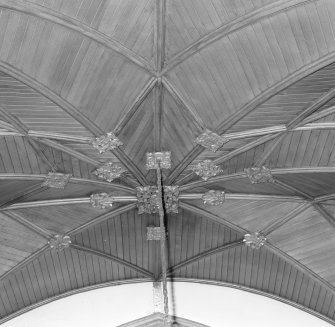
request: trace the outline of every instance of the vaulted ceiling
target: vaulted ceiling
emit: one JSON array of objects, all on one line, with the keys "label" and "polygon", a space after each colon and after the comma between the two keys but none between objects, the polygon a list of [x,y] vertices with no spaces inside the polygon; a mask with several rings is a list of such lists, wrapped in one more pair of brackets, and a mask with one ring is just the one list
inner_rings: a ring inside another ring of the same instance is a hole
[{"label": "vaulted ceiling", "polygon": [[[156,214],[139,214],[134,202],[114,204],[112,208],[100,210],[89,205],[91,193],[104,192],[126,197],[136,195],[137,185],[155,185],[155,173],[145,169],[146,152],[171,151],[172,168],[164,171],[164,185],[178,185],[185,196],[180,202],[179,214],[168,214],[169,276],[176,279],[206,281],[235,285],[290,303],[335,325],[335,2],[331,0],[86,0],[0,0],[0,299],[0,322],[56,298],[109,283],[155,280],[161,278],[161,270],[159,242],[146,240],[146,227],[160,224]],[[122,177],[110,183],[97,178],[93,171],[103,163],[110,160],[121,164],[127,171]],[[205,181],[189,170],[190,165],[209,158],[222,167],[222,174]],[[206,128],[226,137],[227,141],[215,154],[194,141]],[[90,140],[112,131],[124,145],[102,154],[92,147]],[[243,169],[264,166],[271,169],[274,183],[251,184]],[[50,170],[73,175],[64,190],[41,186]],[[191,194],[201,194],[212,189],[225,191],[227,200],[220,206],[208,206]],[[259,231],[267,236],[267,242],[258,250],[247,247],[242,242],[245,233]],[[48,241],[56,234],[67,234],[73,239],[70,247],[58,252],[49,248]]]}]

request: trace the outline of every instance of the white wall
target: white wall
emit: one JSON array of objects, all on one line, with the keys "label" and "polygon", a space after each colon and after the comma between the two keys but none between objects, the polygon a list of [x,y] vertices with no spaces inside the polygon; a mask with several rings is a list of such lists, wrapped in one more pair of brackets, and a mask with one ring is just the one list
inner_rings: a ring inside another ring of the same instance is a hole
[{"label": "white wall", "polygon": [[[266,297],[235,289],[219,286],[192,283],[176,282],[174,286],[174,292],[175,314],[180,317],[199,322],[214,327],[221,327],[225,326],[234,327],[257,327],[261,326],[282,327],[295,327],[299,326],[310,327],[326,327],[331,325],[313,316],[293,307]],[[3,324],[4,327],[78,327],[113,327],[140,318],[153,313],[152,290],[152,283],[141,283],[107,287],[70,296],[35,309]],[[172,300],[171,291],[168,297]]]}]

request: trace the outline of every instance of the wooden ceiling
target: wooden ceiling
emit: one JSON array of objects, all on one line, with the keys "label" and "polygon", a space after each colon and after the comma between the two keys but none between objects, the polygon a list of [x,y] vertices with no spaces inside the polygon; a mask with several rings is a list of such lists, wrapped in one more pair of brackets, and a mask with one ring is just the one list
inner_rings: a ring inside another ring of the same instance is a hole
[{"label": "wooden ceiling", "polygon": [[[117,195],[135,195],[135,186],[155,184],[155,173],[145,170],[145,153],[155,151],[172,151],[172,168],[164,173],[164,185],[178,184],[183,193],[202,193],[212,189],[226,191],[226,202],[220,207],[208,207],[198,200],[181,200],[179,214],[168,214],[169,250],[169,276],[174,279],[230,285],[278,299],[311,313],[335,325],[335,4],[332,0],[70,0],[0,0],[0,324],[43,303],[85,290],[114,284],[156,280],[162,275],[158,243],[146,241],[146,227],[159,224],[157,215],[139,215],[135,203],[115,204],[110,210],[99,210],[91,207],[86,199],[94,192],[112,192]],[[98,179],[92,172],[106,160],[118,162],[128,170],[123,177],[110,183]],[[202,180],[189,170],[189,165],[210,158],[223,169],[222,174],[207,181]],[[195,138],[207,128],[227,137],[229,141],[214,153],[195,143]],[[113,131],[124,145],[107,153],[101,154],[90,145],[89,139]],[[275,183],[251,184],[244,172],[245,168],[264,165],[271,169]],[[64,191],[40,186],[49,171],[72,174],[70,181]],[[243,234],[260,230],[269,239],[261,249],[253,250],[243,245]],[[47,244],[52,235],[64,233],[72,237],[72,246],[60,252],[52,251]]]}]

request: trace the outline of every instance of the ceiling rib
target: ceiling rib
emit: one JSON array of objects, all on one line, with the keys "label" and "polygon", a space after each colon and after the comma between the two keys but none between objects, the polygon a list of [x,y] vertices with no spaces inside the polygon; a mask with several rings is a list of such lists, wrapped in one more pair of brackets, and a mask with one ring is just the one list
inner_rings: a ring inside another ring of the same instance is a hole
[{"label": "ceiling rib", "polygon": [[1,213],[13,220],[22,225],[41,236],[48,240],[53,236],[53,234],[47,230],[46,230],[24,218],[16,212],[6,211],[6,213]]},{"label": "ceiling rib", "polygon": [[161,151],[162,137],[163,112],[164,108],[163,109],[164,103],[163,86],[160,78],[159,78],[154,90],[154,100],[155,98],[154,105],[154,148],[156,152],[157,152]]},{"label": "ceiling rib", "polygon": [[[273,252],[292,264],[297,268],[305,272],[316,281],[321,283],[325,286],[332,292],[335,293],[335,288],[333,286],[318,275],[296,260],[292,257],[282,251],[268,242],[265,242],[264,246],[268,248]],[[237,232],[244,234],[248,233],[248,231],[239,226],[236,225],[220,217],[208,212],[204,210],[188,204],[180,203],[180,207],[184,209],[201,215],[216,222],[224,225],[227,227],[232,229]]]},{"label": "ceiling rib", "polygon": [[[230,181],[236,179],[247,178],[246,173],[240,172],[242,173],[237,173],[226,175],[220,175],[212,178],[206,181],[200,180],[186,184],[180,186],[180,191],[184,191],[190,189],[198,187],[202,187],[224,181]],[[335,167],[313,167],[303,168],[297,167],[299,168],[272,168],[271,171],[272,175],[293,174],[316,173],[335,173]],[[291,188],[290,188],[290,191],[297,192]],[[277,183],[279,182],[277,179]],[[306,195],[303,196],[306,197]]]},{"label": "ceiling rib", "polygon": [[166,0],[157,0],[156,3],[156,25],[155,29],[156,35],[156,59],[157,75],[160,76],[165,63],[165,47],[166,25]]},{"label": "ceiling rib", "polygon": [[[261,104],[270,98],[275,94],[279,92],[303,78],[324,67],[334,62],[335,58],[335,52],[321,57],[310,64],[302,67],[277,83],[273,85],[255,97],[245,105],[217,126],[215,130],[218,134],[223,134],[243,118],[249,114]],[[167,179],[171,185],[190,163],[199,155],[203,152],[204,148],[200,145],[196,145],[172,171]]]},{"label": "ceiling rib", "polygon": [[116,135],[120,134],[128,122],[133,116],[139,108],[140,106],[150,93],[153,89],[157,83],[157,78],[153,77],[152,76],[144,86],[138,95],[131,104],[129,109],[119,121],[114,129],[114,131],[115,135]]},{"label": "ceiling rib", "polygon": [[129,61],[153,76],[155,73],[154,69],[145,59],[123,45],[115,40],[108,37],[104,34],[93,28],[83,23],[78,20],[49,9],[34,3],[27,3],[16,0],[0,0],[0,7],[2,8],[16,11],[48,21],[69,29],[89,38],[109,49],[116,52]]},{"label": "ceiling rib", "polygon": [[[233,193],[225,193],[225,199],[228,200],[239,200],[262,201],[268,201],[291,202],[298,202],[296,203],[307,202],[304,198],[296,196],[268,195],[258,194],[246,193],[248,194],[241,193],[237,193],[231,192]],[[203,194],[201,193],[188,193],[184,194],[179,194],[179,199],[182,200],[189,200],[202,199]]]},{"label": "ceiling rib", "polygon": [[69,154],[69,155],[82,161],[90,164],[94,166],[98,166],[102,163],[101,162],[90,157],[64,145],[55,141],[43,138],[37,138],[36,140],[41,143],[65,153]]},{"label": "ceiling rib", "polygon": [[[105,188],[109,188],[122,191],[127,192],[131,194],[136,194],[136,190],[132,188],[119,184],[112,183],[103,181],[86,179],[83,178],[71,177],[69,181],[69,183],[80,184],[89,184],[102,186]],[[29,174],[11,173],[0,173],[0,180],[32,180],[42,181],[45,179],[46,175]]]},{"label": "ceiling rib", "polygon": [[71,247],[77,250],[92,254],[101,257],[105,259],[110,260],[123,266],[143,275],[149,278],[154,278],[152,273],[140,267],[113,255],[109,254],[80,245],[75,243],[71,243],[70,246]]},{"label": "ceiling rib", "polygon": [[0,60],[0,70],[23,83],[32,88],[53,102],[72,117],[84,127],[91,133],[95,136],[100,136],[102,133],[101,129],[91,121],[75,107],[50,89],[33,78],[12,66]]},{"label": "ceiling rib", "polygon": [[28,187],[24,189],[20,192],[13,198],[7,201],[0,204],[0,210],[2,210],[16,203],[27,199],[32,196],[42,192],[46,190],[48,188],[40,185],[42,184],[39,183],[32,186]]},{"label": "ceiling rib", "polygon": [[173,278],[173,281],[176,282],[199,283],[207,285],[211,285],[225,287],[246,291],[251,293],[260,295],[282,302],[291,306],[299,309],[310,314],[327,322],[331,324],[331,325],[335,325],[334,321],[328,317],[320,313],[302,305],[284,298],[277,295],[273,294],[253,288],[242,285],[235,284],[226,282],[209,280],[186,278],[176,277],[178,278]]},{"label": "ceiling rib", "polygon": [[327,222],[335,228],[335,219],[321,204],[317,203],[313,203],[314,210],[315,208]]},{"label": "ceiling rib", "polygon": [[[252,129],[239,132],[235,132],[231,133],[223,134],[227,139],[231,140],[242,139],[257,136],[262,136],[270,134],[288,131],[285,125],[275,125],[268,127],[264,128]],[[90,138],[66,134],[49,132],[44,131],[28,130],[28,136],[35,138],[57,140],[74,142],[86,144],[90,141]],[[315,120],[313,115],[309,118],[305,120],[307,123],[303,125],[290,130],[290,132],[306,131],[317,130],[330,130],[335,129],[335,122],[332,121],[326,122],[311,123],[313,121],[335,113],[335,106],[328,108],[332,110],[328,111],[327,109],[321,112],[327,111],[327,114],[324,113],[322,117],[316,117]],[[7,123],[6,129],[0,130],[0,136],[25,136],[18,131],[13,127]],[[200,131],[202,127],[193,121],[199,128]],[[181,107],[184,105],[180,103]],[[174,100],[178,101],[177,99]]]},{"label": "ceiling rib", "polygon": [[[14,210],[26,208],[40,207],[51,206],[58,206],[76,204],[90,204],[90,197],[82,197],[80,198],[70,198],[52,199],[36,201],[22,202],[13,204],[2,209],[0,211],[9,210]],[[225,193],[225,200],[238,200],[261,201],[272,201],[297,203],[306,202],[304,198],[293,196],[270,195],[254,194],[230,193]],[[202,199],[203,193],[198,193],[192,194],[188,193],[186,194],[180,194],[179,197],[180,200],[189,200]],[[115,196],[115,202],[119,203],[128,202],[137,202],[137,196]]]},{"label": "ceiling rib", "polygon": [[[80,123],[84,127],[95,136],[100,136],[104,134],[101,128],[96,125],[95,123],[90,120],[73,106],[65,100],[49,89],[29,76],[19,71],[12,66],[0,61],[0,66],[3,72],[8,74],[31,87],[52,101],[62,109],[69,114]],[[111,151],[128,169],[134,176],[138,180],[140,184],[144,185],[148,184],[144,175],[132,161],[128,157],[123,150],[117,148]]]},{"label": "ceiling rib", "polygon": [[298,215],[305,211],[312,206],[311,205],[310,203],[304,203],[302,204],[291,211],[283,217],[280,218],[276,220],[272,223],[264,227],[260,233],[265,236],[266,236],[278,229],[289,221],[294,218]]},{"label": "ceiling rib", "polygon": [[[279,133],[275,133],[275,134],[266,135],[248,143],[214,160],[213,161],[214,164],[221,164],[240,154],[245,152],[257,146],[267,142],[275,138],[279,135]],[[178,186],[186,183],[196,174],[193,172],[188,174],[179,180],[177,182]]]},{"label": "ceiling rib", "polygon": [[47,165],[51,170],[52,171],[56,171],[56,167],[54,163],[50,162],[46,156],[42,148],[31,139],[28,135],[28,128],[16,117],[9,113],[7,109],[5,108],[3,104],[1,104],[0,107],[0,114],[8,120],[8,122],[18,129],[18,131],[24,135],[38,157],[40,157],[43,162],[47,164]]},{"label": "ceiling rib", "polygon": [[288,1],[278,1],[267,6],[262,7],[238,18],[226,24],[219,27],[213,31],[207,34],[177,54],[172,58],[170,59],[162,73],[165,74],[181,63],[189,58],[204,48],[226,36],[239,30],[249,25],[273,15],[278,14],[291,8],[308,3],[314,0],[290,0]]},{"label": "ceiling rib", "polygon": [[262,166],[285,137],[288,132],[301,125],[305,118],[307,118],[316,111],[329,101],[335,96],[335,88],[333,88],[318,98],[309,106],[302,112],[291,121],[287,125],[287,131],[282,134],[278,136],[278,138],[274,140],[270,143],[268,148],[255,160],[255,166],[258,167]]},{"label": "ceiling rib", "polygon": [[311,204],[314,209],[319,212],[320,215],[334,228],[335,228],[335,218],[330,215],[319,203],[314,203],[314,198],[308,194],[302,191],[295,187],[294,187],[277,179],[276,178],[275,183],[285,189],[293,191],[298,194],[299,194],[307,199],[313,201]]},{"label": "ceiling rib", "polygon": [[335,106],[332,106],[328,108],[314,114],[313,114],[305,119],[304,122],[306,124],[313,122],[313,121],[318,120],[331,115],[335,113]]},{"label": "ceiling rib", "polygon": [[335,293],[335,287],[308,268],[304,265],[295,259],[272,244],[268,242],[265,242],[264,246],[270,250],[275,254],[279,256],[290,263],[291,264],[298,269],[302,271],[317,282],[320,283],[333,293]]},{"label": "ceiling rib", "polygon": [[206,128],[205,124],[197,113],[186,103],[181,95],[178,91],[171,83],[166,77],[162,77],[162,82],[165,88],[180,107],[180,109],[186,110],[185,111],[188,117],[192,117],[192,121],[195,125],[200,131],[204,130]]},{"label": "ceiling rib", "polygon": [[221,253],[223,252],[244,244],[242,239],[235,241],[228,244],[225,244],[216,248],[205,251],[194,256],[171,267],[167,269],[168,276],[172,276],[174,272],[184,267],[206,258],[210,256],[216,254]]},{"label": "ceiling rib", "polygon": [[68,235],[74,235],[94,226],[109,219],[127,212],[137,207],[137,203],[132,203],[127,205],[126,205],[105,213],[97,217],[96,217],[89,221],[79,226],[68,232]]},{"label": "ceiling rib", "polygon": [[13,274],[40,256],[41,254],[50,249],[49,245],[47,244],[41,248],[28,257],[21,261],[15,266],[2,275],[0,277],[0,282],[10,275]]},{"label": "ceiling rib", "polygon": [[215,222],[223,225],[235,231],[244,235],[247,231],[241,227],[236,225],[225,219],[209,212],[205,210],[189,204],[188,203],[180,202],[179,207],[188,211],[198,214],[211,220]]}]

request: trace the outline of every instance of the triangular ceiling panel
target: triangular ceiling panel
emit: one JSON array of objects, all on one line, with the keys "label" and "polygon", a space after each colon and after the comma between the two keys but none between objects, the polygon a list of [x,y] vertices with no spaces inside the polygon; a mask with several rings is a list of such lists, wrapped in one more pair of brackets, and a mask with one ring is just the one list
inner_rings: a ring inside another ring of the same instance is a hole
[{"label": "triangular ceiling panel", "polygon": [[167,58],[171,58],[175,54],[183,50],[203,37],[230,23],[232,21],[250,13],[268,4],[271,4],[275,0],[262,1],[264,2],[246,0],[238,1],[232,1],[226,0],[222,1],[212,0],[188,0],[184,1],[167,1],[167,37]]},{"label": "triangular ceiling panel", "polygon": [[211,279],[215,281],[220,281],[235,285],[241,285],[246,287],[250,290],[255,289],[277,296],[281,297],[287,300],[295,302],[311,310],[320,312],[327,317],[333,319],[335,307],[331,302],[335,300],[334,295],[325,285],[309,276],[303,271],[299,269],[293,264],[287,262],[270,250],[264,247],[257,251],[244,246],[239,246],[205,258],[193,263],[186,267],[175,272],[174,276],[177,278],[189,278],[205,280]]},{"label": "triangular ceiling panel", "polygon": [[211,206],[203,204],[203,200],[189,200],[188,203],[192,205],[207,211],[215,215],[219,218],[221,217],[226,220],[250,232],[260,231],[271,224],[275,221],[285,217],[288,214],[298,207],[300,203],[270,200],[263,201],[251,200],[226,200],[221,206]]},{"label": "triangular ceiling panel", "polygon": [[146,152],[154,152],[155,141],[159,136],[160,127],[155,124],[155,101],[154,90],[152,90],[126,123],[118,135],[119,138],[124,144],[125,153],[129,156],[144,173],[146,173],[145,165],[146,163]]},{"label": "triangular ceiling panel", "polygon": [[305,265],[310,269],[318,274],[330,283],[335,286],[335,263],[333,259],[335,248],[334,226],[330,225],[320,213],[313,209],[309,209],[291,220],[280,228],[269,235],[269,241]]},{"label": "triangular ceiling panel", "polygon": [[164,88],[163,99],[164,99],[162,123],[162,149],[166,151],[171,151],[172,155],[171,160],[172,168],[182,160],[195,145],[195,140],[202,132],[193,114],[188,109],[177,103],[174,97]]},{"label": "triangular ceiling panel", "polygon": [[[155,8],[155,1],[149,0],[136,2],[136,4],[128,0],[106,1],[102,0],[90,1],[91,0],[65,2],[60,0],[46,2],[42,0],[33,1],[41,6],[46,7],[59,12],[66,16],[70,17],[93,29],[97,30],[112,39],[120,43],[127,48],[143,57],[149,62],[154,63],[154,40]],[[40,7],[36,6],[37,10]]]},{"label": "triangular ceiling panel", "polygon": [[[51,205],[32,208],[18,209],[14,210],[13,212],[36,225],[56,234],[64,234],[101,215],[105,214],[109,210],[100,210],[92,207],[88,204],[78,204],[56,205]],[[112,208],[115,209],[121,205],[116,205]]]},{"label": "triangular ceiling panel", "polygon": [[25,227],[15,221],[6,215],[6,212],[2,212],[0,215],[0,276],[15,266],[47,243],[46,239],[39,235],[33,234]]},{"label": "triangular ceiling panel", "polygon": [[67,134],[74,134],[77,136],[84,136],[88,137],[92,135],[77,121],[53,102],[32,88],[22,82],[7,74],[0,72],[0,107],[2,107],[12,115],[21,121],[29,130],[53,132]]},{"label": "triangular ceiling panel", "polygon": [[161,267],[159,251],[159,242],[146,240],[147,226],[159,226],[158,218],[153,215],[138,215],[136,209],[111,218],[80,233],[75,235],[73,241],[76,244],[87,247],[100,252],[104,254],[113,256],[137,266],[150,272],[157,277],[161,271]]}]

